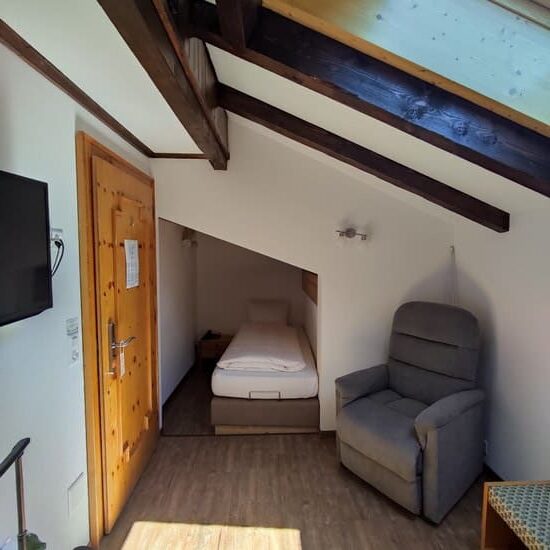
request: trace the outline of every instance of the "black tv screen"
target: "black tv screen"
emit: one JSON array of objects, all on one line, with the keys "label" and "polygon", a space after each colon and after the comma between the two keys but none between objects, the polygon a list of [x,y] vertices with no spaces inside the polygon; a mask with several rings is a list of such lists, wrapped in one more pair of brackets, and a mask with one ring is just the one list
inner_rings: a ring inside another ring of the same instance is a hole
[{"label": "black tv screen", "polygon": [[52,293],[48,196],[48,189],[46,183],[0,171],[0,326],[35,315],[52,306]]}]

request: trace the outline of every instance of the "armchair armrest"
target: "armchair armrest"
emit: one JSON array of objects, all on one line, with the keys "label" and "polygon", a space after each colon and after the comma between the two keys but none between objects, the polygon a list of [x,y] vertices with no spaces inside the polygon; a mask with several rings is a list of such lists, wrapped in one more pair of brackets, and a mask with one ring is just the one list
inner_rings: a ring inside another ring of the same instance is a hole
[{"label": "armchair armrest", "polygon": [[387,388],[388,384],[388,373],[386,365],[380,365],[353,372],[343,376],[335,380],[336,387],[337,411],[349,403],[359,398]]},{"label": "armchair armrest", "polygon": [[477,389],[458,392],[437,401],[423,411],[416,417],[415,424],[416,433],[422,448],[425,448],[427,443],[427,436],[430,431],[435,430],[444,426],[471,408],[485,400],[483,391]]}]

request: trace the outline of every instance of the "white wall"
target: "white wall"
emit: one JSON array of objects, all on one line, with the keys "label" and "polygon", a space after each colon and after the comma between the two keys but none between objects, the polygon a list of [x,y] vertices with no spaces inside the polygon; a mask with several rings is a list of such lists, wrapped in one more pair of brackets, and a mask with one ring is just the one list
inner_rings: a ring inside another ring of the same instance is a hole
[{"label": "white wall", "polygon": [[196,248],[182,242],[183,226],[160,219],[158,236],[159,272],[158,285],[159,301],[158,305],[160,346],[159,355],[159,366],[161,397],[161,405],[168,398],[193,364],[195,357],[194,345],[196,329]]},{"label": "white wall", "polygon": [[480,320],[484,336],[483,377],[489,400],[487,419],[488,465],[504,479],[550,479],[550,411],[549,407],[550,367],[550,256],[548,240],[550,233],[550,201],[526,190],[516,203],[516,209],[522,204],[524,208],[513,215],[511,231],[506,236],[482,231],[466,223],[456,228],[457,263],[459,268],[458,289],[460,304],[474,312]]},{"label": "white wall", "polygon": [[210,329],[228,334],[234,334],[246,319],[248,301],[252,299],[282,299],[289,304],[290,311],[289,320],[291,324],[302,325],[304,320],[303,293],[301,289],[301,272],[299,268],[201,233],[196,234],[197,245],[198,337],[202,336],[206,330]]},{"label": "white wall", "polygon": [[24,0],[1,0],[0,5],[0,17],[78,86],[82,89],[144,143],[156,152],[201,152],[198,148],[113,24],[97,0],[80,0],[71,2],[66,0]]},{"label": "white wall", "polygon": [[308,337],[314,356],[317,357],[318,335],[317,337],[318,325],[318,309],[316,304],[304,293],[304,329]]},{"label": "white wall", "polygon": [[[70,99],[4,47],[0,46],[0,140],[0,169],[49,182],[51,226],[63,229],[66,252],[63,262],[53,281],[54,308],[32,318],[0,328],[0,457],[4,456],[21,437],[30,436],[31,444],[24,458],[26,504],[28,527],[48,543],[48,549],[68,550],[88,542],[88,512],[86,490],[86,464],[82,362],[69,366],[70,350],[65,323],[68,318],[80,317],[80,300],[76,194],[75,131],[84,127],[141,168],[148,169],[148,160],[129,149],[114,135],[77,106]],[[13,473],[0,481],[0,543],[17,531]],[[67,490],[70,484],[83,473],[80,495],[69,514]]]},{"label": "white wall", "polygon": [[[392,314],[401,302],[411,299],[446,299],[448,288],[449,246],[452,240],[451,226],[425,209],[418,209],[407,204],[408,194],[401,193],[403,200],[379,191],[392,186],[236,117],[230,117],[231,161],[227,172],[214,171],[204,161],[160,160],[152,161],[157,187],[157,214],[162,217],[317,273],[320,278],[318,344],[318,364],[320,375],[321,423],[323,429],[334,429],[334,379],[343,374],[385,360]],[[368,241],[339,242],[335,230],[352,222],[360,229],[366,229],[370,236]]]}]

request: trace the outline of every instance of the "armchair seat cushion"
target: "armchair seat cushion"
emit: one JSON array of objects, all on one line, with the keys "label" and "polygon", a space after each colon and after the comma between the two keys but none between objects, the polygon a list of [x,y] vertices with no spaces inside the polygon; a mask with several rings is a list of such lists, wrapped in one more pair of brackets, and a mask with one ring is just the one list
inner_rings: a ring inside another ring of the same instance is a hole
[{"label": "armchair seat cushion", "polygon": [[[422,470],[422,456],[421,449],[414,430],[414,418],[377,401],[377,394],[373,394],[371,398],[362,398],[351,403],[341,410],[337,419],[337,428],[340,440],[360,453],[391,471],[406,481],[411,482],[415,481]],[[401,406],[411,412],[412,404],[406,403]],[[397,403],[401,401],[414,401],[401,399],[397,393],[397,399],[389,403]]]},{"label": "armchair seat cushion", "polygon": [[400,413],[405,415],[414,420],[420,413],[428,407],[428,405],[420,401],[414,399],[408,398],[401,398],[387,404],[387,407]]},{"label": "armchair seat cushion", "polygon": [[416,418],[422,411],[428,407],[427,404],[417,400],[409,398],[405,398],[398,393],[389,389],[388,389],[374,393],[368,396],[368,398],[376,402],[384,405],[411,418]]},{"label": "armchair seat cushion", "polygon": [[384,390],[365,396],[378,403],[385,405],[389,403],[393,402],[402,398],[402,396],[396,392],[390,389],[384,389]]}]

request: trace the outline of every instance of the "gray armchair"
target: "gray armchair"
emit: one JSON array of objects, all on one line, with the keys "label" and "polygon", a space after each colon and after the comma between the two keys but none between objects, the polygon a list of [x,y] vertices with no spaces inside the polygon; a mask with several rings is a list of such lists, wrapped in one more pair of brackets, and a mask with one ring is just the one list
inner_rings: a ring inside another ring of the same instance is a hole
[{"label": "gray armchair", "polygon": [[394,318],[388,360],[386,364],[351,373],[336,380],[337,420],[337,442],[339,459],[343,465],[408,510],[438,524],[483,470],[483,392],[477,388],[477,372],[480,338],[477,320],[472,314],[460,308],[436,303],[412,302],[399,307]]}]

